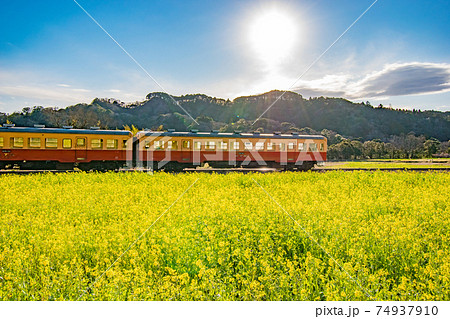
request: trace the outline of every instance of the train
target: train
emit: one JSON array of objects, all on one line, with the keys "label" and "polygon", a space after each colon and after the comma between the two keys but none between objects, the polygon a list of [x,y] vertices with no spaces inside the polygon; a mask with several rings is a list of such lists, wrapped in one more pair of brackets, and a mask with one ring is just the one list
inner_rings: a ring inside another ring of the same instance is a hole
[{"label": "train", "polygon": [[70,126],[59,128],[47,128],[41,125],[30,127],[17,127],[13,124],[4,124],[0,129],[0,169],[47,170],[70,170],[79,169],[84,171],[95,170],[100,171],[143,168],[155,171],[181,171],[202,166],[206,163],[212,168],[234,168],[238,167],[257,168],[267,167],[280,170],[305,171],[312,169],[316,163],[326,161],[327,151],[327,139],[320,135],[302,135],[298,133],[283,133],[279,132],[267,133],[254,132],[248,133],[237,131],[230,133],[216,131],[204,132],[193,130],[186,132],[177,132],[171,129],[164,131],[143,130],[134,134],[126,130],[103,130],[97,127],[86,129],[77,129]]}]

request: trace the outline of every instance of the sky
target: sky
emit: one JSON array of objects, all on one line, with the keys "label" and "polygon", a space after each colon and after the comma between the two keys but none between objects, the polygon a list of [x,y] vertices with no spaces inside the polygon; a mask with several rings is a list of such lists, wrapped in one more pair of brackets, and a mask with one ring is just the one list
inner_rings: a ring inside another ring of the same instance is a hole
[{"label": "sky", "polygon": [[[164,1],[135,0],[125,1],[53,0],[31,1],[3,1],[0,16],[0,112],[10,113],[34,105],[64,107],[78,103],[89,103],[95,98],[113,98],[126,102],[142,101],[149,92],[162,91],[174,95],[200,93],[227,99],[245,95],[260,94],[274,89],[296,91],[306,98],[319,96],[340,97],[356,102],[370,101],[372,105],[381,104],[395,108],[450,111],[450,0],[377,0],[356,0],[206,1],[202,0]],[[373,4],[363,17],[359,16]]]}]

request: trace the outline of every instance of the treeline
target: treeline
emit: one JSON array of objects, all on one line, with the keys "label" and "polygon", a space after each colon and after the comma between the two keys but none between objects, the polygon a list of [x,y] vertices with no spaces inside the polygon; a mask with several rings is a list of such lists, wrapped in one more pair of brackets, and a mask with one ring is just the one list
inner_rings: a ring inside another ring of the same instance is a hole
[{"label": "treeline", "polygon": [[[174,129],[178,131],[196,129],[200,131],[219,130],[223,132],[242,131],[250,132],[255,131],[269,133],[274,131],[289,132],[297,131],[303,134],[322,134],[328,137],[330,158],[337,159],[381,158],[403,158],[428,157],[434,154],[448,154],[448,141],[450,137],[450,112],[395,110],[381,105],[374,107],[369,102],[361,103],[353,103],[345,99],[324,97],[305,99],[299,94],[292,92],[271,91],[260,95],[240,97],[231,101],[198,94],[179,96],[173,96],[163,93],[149,93],[144,101],[126,104],[114,99],[95,99],[89,104],[79,104],[60,109],[40,106],[26,107],[21,111],[10,114],[0,113],[0,124],[9,122],[21,126],[32,126],[39,123],[49,127],[58,127],[69,125],[75,128],[88,128],[94,125],[104,129],[122,129],[126,126],[142,129]],[[184,108],[196,121],[183,112]],[[264,117],[254,121],[265,111]]]},{"label": "treeline", "polygon": [[387,143],[380,140],[371,140],[362,142],[358,140],[343,139],[335,144],[329,142],[328,155],[328,160],[342,160],[365,159],[409,159],[439,157],[449,157],[450,149],[450,141],[441,142],[433,138],[427,139],[423,136],[416,136],[413,134],[406,134],[408,135],[392,136]]},{"label": "treeline", "polygon": [[[308,127],[303,128],[299,128],[288,122],[284,122],[280,124],[276,124],[276,122],[263,119],[259,125],[264,125],[255,131],[262,132],[280,131],[289,133],[294,132],[299,132],[300,134],[315,135],[319,134],[327,137],[328,145],[328,159],[333,160],[370,159],[390,159],[444,157],[449,157],[450,149],[450,141],[440,141],[433,137],[417,136],[412,132],[407,134],[393,135],[383,141],[379,139],[367,140],[365,141],[360,138],[345,137],[332,130],[326,129],[318,131]],[[219,130],[223,132],[243,131],[249,131],[251,124],[245,120],[239,120],[238,122],[224,126]]]}]

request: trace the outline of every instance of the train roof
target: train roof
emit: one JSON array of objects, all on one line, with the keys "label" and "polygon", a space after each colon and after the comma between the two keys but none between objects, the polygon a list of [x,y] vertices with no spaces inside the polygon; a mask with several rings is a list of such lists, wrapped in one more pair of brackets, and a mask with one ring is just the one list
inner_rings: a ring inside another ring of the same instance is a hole
[{"label": "train roof", "polygon": [[86,129],[74,129],[70,127],[62,128],[56,128],[34,127],[23,127],[7,126],[3,125],[5,126],[0,127],[0,132],[6,132],[29,133],[34,133],[57,134],[75,134],[84,135],[88,134],[103,135],[122,135],[127,136],[131,134],[131,131],[115,130],[101,130],[96,128]]},{"label": "train roof", "polygon": [[213,131],[211,132],[198,132],[194,131],[188,132],[180,132],[170,131],[166,132],[158,131],[140,131],[137,135],[151,136],[154,135],[158,136],[183,137],[204,137],[227,138],[259,138],[282,139],[325,139],[325,137],[321,135],[300,135],[297,133],[289,133],[283,134],[279,132],[269,133],[250,133],[236,132],[232,133],[218,132]]}]

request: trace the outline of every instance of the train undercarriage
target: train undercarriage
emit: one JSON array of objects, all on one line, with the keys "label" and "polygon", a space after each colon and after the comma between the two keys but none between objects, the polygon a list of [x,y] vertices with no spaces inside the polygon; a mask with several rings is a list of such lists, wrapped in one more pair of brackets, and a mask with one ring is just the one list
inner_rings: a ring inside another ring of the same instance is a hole
[{"label": "train undercarriage", "polygon": [[63,163],[55,161],[22,161],[18,162],[0,162],[0,169],[6,169],[29,170],[55,170],[68,171],[78,169],[84,171],[103,171],[118,170],[124,166],[126,162],[110,161],[94,161],[87,163]]},{"label": "train undercarriage", "polygon": [[[295,163],[288,163],[285,165],[275,162],[267,162],[266,165],[261,165],[256,162],[242,163],[244,162],[237,162],[234,164],[230,164],[227,162],[217,161],[219,162],[207,162],[207,167],[214,169],[249,168],[256,169],[265,168],[269,168],[276,169],[280,171],[307,171],[312,169],[317,162],[315,161],[305,161],[300,164],[296,165]],[[204,166],[205,162],[203,165],[195,165],[191,163],[181,163],[172,161],[167,163],[161,167],[159,162],[145,162],[143,167],[155,171],[176,172],[180,172],[186,169],[194,169],[200,166]]]}]

